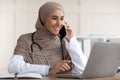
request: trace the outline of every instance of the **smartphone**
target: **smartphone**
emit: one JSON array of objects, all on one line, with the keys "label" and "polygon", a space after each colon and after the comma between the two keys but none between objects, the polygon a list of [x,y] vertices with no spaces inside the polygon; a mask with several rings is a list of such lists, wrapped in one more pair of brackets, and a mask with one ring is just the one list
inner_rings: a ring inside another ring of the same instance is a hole
[{"label": "smartphone", "polygon": [[67,32],[66,31],[65,27],[63,25],[59,33],[61,41],[64,37],[65,37]]}]

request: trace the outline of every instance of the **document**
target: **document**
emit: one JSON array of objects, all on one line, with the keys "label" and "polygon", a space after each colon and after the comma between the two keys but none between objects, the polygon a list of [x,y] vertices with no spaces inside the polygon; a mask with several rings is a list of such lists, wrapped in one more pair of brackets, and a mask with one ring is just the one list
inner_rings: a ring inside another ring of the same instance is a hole
[{"label": "document", "polygon": [[0,74],[0,79],[9,78],[7,79],[12,78],[31,78],[34,79],[32,78],[39,79],[43,77],[39,74],[37,73],[23,73],[15,74],[10,73],[6,74]]}]

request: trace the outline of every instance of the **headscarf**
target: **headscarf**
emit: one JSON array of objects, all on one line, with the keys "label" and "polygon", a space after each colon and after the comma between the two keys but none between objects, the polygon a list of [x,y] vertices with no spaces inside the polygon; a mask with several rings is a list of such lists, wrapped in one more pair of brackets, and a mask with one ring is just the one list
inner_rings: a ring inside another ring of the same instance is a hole
[{"label": "headscarf", "polygon": [[[23,56],[26,62],[31,63],[33,63],[31,58],[31,54],[33,56],[34,54],[34,58],[35,64],[43,64],[48,65],[48,64],[45,59],[44,55],[46,55],[50,63],[50,67],[51,66],[55,65],[56,62],[62,59],[62,55],[61,46],[60,38],[56,35],[54,35],[47,30],[43,25],[45,22],[47,18],[54,10],[59,9],[63,11],[63,7],[59,4],[54,2],[48,2],[46,3],[42,6],[40,7],[39,12],[38,18],[35,26],[36,30],[36,31],[33,37],[34,41],[41,46],[44,52],[44,54],[42,54],[40,49],[39,49],[37,45],[33,45],[33,53],[31,53],[31,48],[30,48],[32,43],[31,36],[31,34],[22,35],[18,40],[18,42],[14,52],[14,54],[18,54]],[[64,49],[63,51],[65,59],[69,59],[70,58],[66,49],[64,39],[62,41],[63,49]]]},{"label": "headscarf", "polygon": [[39,12],[38,19],[36,23],[36,30],[39,30],[40,27],[43,26],[43,25],[45,22],[47,18],[54,10],[58,9],[64,11],[64,8],[59,4],[55,2],[48,2],[44,4],[42,4],[44,5],[40,7]]}]

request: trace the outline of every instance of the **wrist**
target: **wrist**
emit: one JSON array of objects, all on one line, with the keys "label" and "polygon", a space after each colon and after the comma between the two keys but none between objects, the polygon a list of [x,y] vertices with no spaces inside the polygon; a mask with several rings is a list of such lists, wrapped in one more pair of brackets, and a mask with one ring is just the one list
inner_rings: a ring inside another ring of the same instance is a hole
[{"label": "wrist", "polygon": [[68,37],[66,36],[65,38],[69,43],[70,41],[73,36],[74,35]]},{"label": "wrist", "polygon": [[54,72],[50,66],[49,71],[49,75],[53,75],[54,73]]}]

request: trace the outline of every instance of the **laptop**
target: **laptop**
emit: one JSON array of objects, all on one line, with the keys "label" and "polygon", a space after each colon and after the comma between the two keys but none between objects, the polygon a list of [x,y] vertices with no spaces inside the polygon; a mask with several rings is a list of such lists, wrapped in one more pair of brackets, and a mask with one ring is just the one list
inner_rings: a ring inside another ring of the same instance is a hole
[{"label": "laptop", "polygon": [[70,78],[97,78],[106,77],[110,77],[115,76],[116,73],[118,68],[120,65],[120,43],[103,42],[98,42],[96,43],[95,43],[91,50],[90,56],[89,58],[86,66],[85,69],[82,74],[71,74],[73,73],[69,74],[55,74],[55,77]]}]

